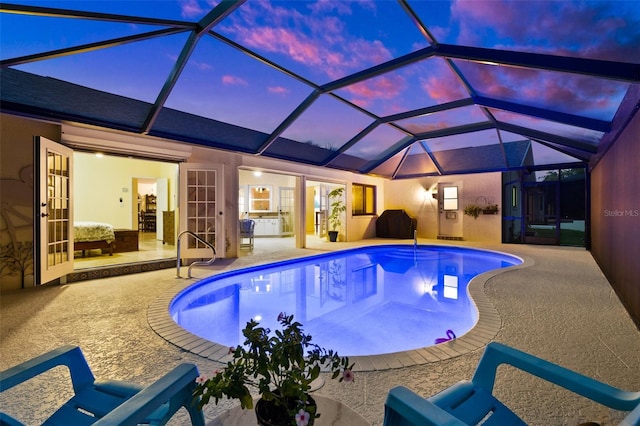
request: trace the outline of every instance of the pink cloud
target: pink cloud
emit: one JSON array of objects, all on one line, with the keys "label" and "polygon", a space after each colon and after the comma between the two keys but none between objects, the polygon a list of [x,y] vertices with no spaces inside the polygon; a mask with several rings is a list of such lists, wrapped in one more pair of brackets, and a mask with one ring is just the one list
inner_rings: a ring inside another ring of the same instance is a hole
[{"label": "pink cloud", "polygon": [[225,85],[246,86],[248,86],[248,82],[245,80],[239,77],[230,75],[224,75],[222,78],[222,83]]},{"label": "pink cloud", "polygon": [[199,5],[197,0],[180,0],[181,16],[184,18],[197,18],[201,17],[204,13],[203,9]]},{"label": "pink cloud", "polygon": [[410,132],[416,134],[425,133],[449,127],[449,124],[444,122],[437,123],[418,123],[403,125],[404,128]]},{"label": "pink cloud", "polygon": [[359,5],[361,8],[375,11],[376,7],[375,0],[358,0],[354,1],[334,0],[320,0],[315,2],[309,2],[308,9],[316,14],[325,13],[336,13],[342,15],[352,15],[353,11],[351,6],[355,4]]},{"label": "pink cloud", "polygon": [[250,47],[270,52],[285,54],[289,56],[294,60],[309,65],[318,65],[321,61],[319,54],[321,50],[320,46],[308,40],[293,30],[284,28],[279,28],[259,27],[251,28],[237,27],[236,32],[240,35],[242,42],[246,44]]},{"label": "pink cloud", "polygon": [[458,64],[463,73],[468,77],[473,87],[482,89],[482,94],[499,99],[507,100],[569,113],[582,114],[600,109],[602,114],[614,110],[626,88],[625,84],[582,76],[536,70],[507,67],[497,67],[489,65],[469,64],[460,61]]},{"label": "pink cloud", "polygon": [[468,97],[470,94],[463,88],[462,84],[444,62],[440,60],[429,60],[429,74],[425,77],[421,77],[420,82],[421,88],[425,91],[430,98],[438,102],[447,102]]},{"label": "pink cloud", "polygon": [[326,13],[337,13],[343,15],[351,15],[352,11],[349,2],[344,1],[328,0],[321,0],[316,2],[311,3],[311,1],[307,7],[315,14]]},{"label": "pink cloud", "polygon": [[193,61],[195,60],[190,60],[189,64],[194,66],[198,69],[202,71],[206,71],[212,69],[213,67],[209,64],[205,62]]},{"label": "pink cloud", "polygon": [[224,31],[234,34],[239,42],[259,51],[283,55],[317,73],[322,73],[332,79],[340,78],[350,73],[390,59],[392,55],[380,40],[368,40],[350,35],[347,27],[341,16],[350,15],[355,4],[375,11],[375,2],[368,0],[360,2],[324,1],[313,3],[297,3],[304,6],[313,12],[305,15],[294,7],[283,7],[278,2],[258,1],[247,2],[239,10],[239,14],[230,17],[233,24],[225,25]]},{"label": "pink cloud", "polygon": [[267,88],[267,89],[269,93],[272,93],[280,95],[286,95],[290,93],[290,90],[284,87],[280,86],[271,86]]},{"label": "pink cloud", "polygon": [[355,97],[351,100],[358,105],[363,106],[369,105],[374,100],[390,100],[396,98],[401,92],[405,90],[406,86],[404,78],[398,75],[387,75],[357,83],[345,88],[345,90]]},{"label": "pink cloud", "polygon": [[442,26],[429,26],[430,33],[437,39],[435,40],[441,41],[447,39],[451,31],[452,30],[448,27]]},{"label": "pink cloud", "polygon": [[636,48],[640,43],[640,14],[636,2],[614,1],[597,2],[569,1],[516,1],[506,0],[472,1],[456,0],[451,7],[451,22],[460,26],[456,42],[460,44],[529,51],[629,62],[640,60],[640,50]]}]

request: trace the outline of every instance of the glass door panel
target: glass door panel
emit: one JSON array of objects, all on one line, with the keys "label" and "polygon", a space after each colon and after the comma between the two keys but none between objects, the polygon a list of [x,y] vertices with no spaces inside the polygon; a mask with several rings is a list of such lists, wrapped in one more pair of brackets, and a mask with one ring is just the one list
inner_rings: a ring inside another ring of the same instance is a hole
[{"label": "glass door panel", "polygon": [[40,283],[50,282],[73,271],[73,230],[72,226],[73,216],[71,207],[72,185],[72,160],[73,150],[44,138],[40,137],[38,142],[40,146],[40,224]]},{"label": "glass door panel", "polygon": [[525,185],[524,190],[525,228],[525,235],[524,242],[536,244],[559,244],[559,231],[557,226],[558,202],[557,197],[558,193],[557,188],[557,182],[545,182],[532,185]]},{"label": "glass door panel", "polygon": [[[180,169],[181,193],[186,195],[181,198],[181,223],[185,224],[186,228],[180,231],[187,230],[192,232],[205,241],[214,246],[218,257],[224,257],[224,246],[223,217],[220,203],[222,166],[199,165],[184,163]],[[211,254],[209,249],[205,244],[190,236],[182,236],[183,240],[181,257],[188,258],[210,258]]]},{"label": "glass door panel", "polygon": [[285,187],[280,187],[279,200],[279,213],[281,230],[280,231],[281,235],[294,235],[294,200],[295,188]]}]

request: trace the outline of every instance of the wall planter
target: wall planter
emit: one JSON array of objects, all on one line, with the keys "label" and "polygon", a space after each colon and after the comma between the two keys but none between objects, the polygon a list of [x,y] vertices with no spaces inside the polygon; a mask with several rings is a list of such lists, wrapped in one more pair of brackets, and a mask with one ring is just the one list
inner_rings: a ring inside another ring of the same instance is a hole
[{"label": "wall planter", "polygon": [[489,215],[493,215],[498,214],[499,210],[498,206],[494,204],[482,206],[477,204],[472,203],[466,206],[464,210],[464,214],[472,217],[476,220],[480,214]]},{"label": "wall planter", "polygon": [[486,206],[482,209],[482,213],[486,215],[491,214],[497,214],[499,210],[497,204],[491,204]]}]

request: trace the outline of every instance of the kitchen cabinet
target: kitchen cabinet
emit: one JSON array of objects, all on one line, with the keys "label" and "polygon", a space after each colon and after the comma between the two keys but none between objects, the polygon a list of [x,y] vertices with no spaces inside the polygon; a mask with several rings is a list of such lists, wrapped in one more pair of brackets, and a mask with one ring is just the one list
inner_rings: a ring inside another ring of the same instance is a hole
[{"label": "kitchen cabinet", "polygon": [[257,218],[252,220],[255,220],[254,236],[258,237],[261,236],[281,236],[281,218]]}]

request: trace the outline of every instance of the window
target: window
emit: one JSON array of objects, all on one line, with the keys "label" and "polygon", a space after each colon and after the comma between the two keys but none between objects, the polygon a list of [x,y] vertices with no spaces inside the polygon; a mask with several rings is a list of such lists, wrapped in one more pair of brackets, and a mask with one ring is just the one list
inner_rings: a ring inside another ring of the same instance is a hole
[{"label": "window", "polygon": [[352,184],[352,215],[372,215],[376,214],[376,187],[371,185],[357,184]]},{"label": "window", "polygon": [[458,188],[454,186],[450,187],[444,187],[443,190],[444,193],[443,198],[443,210],[448,211],[454,211],[458,210]]},{"label": "window", "polygon": [[271,211],[271,186],[251,185],[249,188],[249,197],[250,195],[249,204],[249,212],[267,212]]}]

